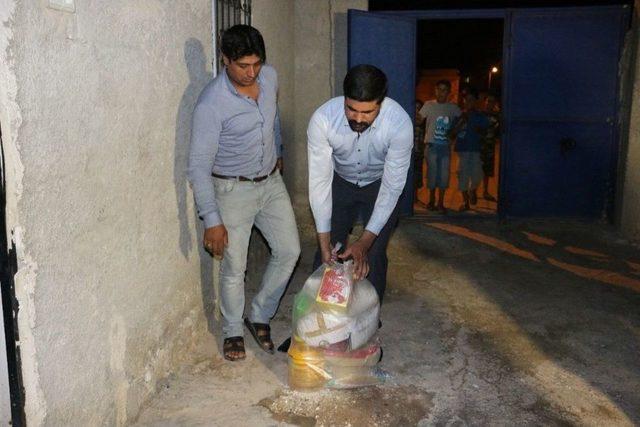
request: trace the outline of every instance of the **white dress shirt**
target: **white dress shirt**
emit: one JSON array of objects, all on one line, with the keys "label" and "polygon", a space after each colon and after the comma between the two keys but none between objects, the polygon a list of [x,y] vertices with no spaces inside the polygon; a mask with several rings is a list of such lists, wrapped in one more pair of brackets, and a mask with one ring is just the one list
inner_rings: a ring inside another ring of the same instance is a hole
[{"label": "white dress shirt", "polygon": [[383,100],[379,114],[369,128],[360,134],[350,128],[345,114],[344,97],[337,97],[330,100],[317,109],[310,121],[307,132],[308,141],[309,189],[310,204],[314,216],[317,233],[331,232],[332,199],[332,183],[334,171],[342,178],[360,187],[365,186],[381,178],[381,185],[370,220],[365,228],[377,235],[384,226],[396,205],[405,185],[408,169],[410,165],[413,145],[413,125],[409,116],[397,102],[387,97]]}]

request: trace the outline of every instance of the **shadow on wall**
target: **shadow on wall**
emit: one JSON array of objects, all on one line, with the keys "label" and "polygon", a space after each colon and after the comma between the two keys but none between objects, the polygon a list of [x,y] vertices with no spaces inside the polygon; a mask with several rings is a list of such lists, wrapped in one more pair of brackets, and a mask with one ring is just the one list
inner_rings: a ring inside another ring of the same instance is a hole
[{"label": "shadow on wall", "polygon": [[206,69],[207,62],[202,43],[194,38],[189,38],[184,44],[184,57],[189,76],[189,83],[183,94],[178,109],[176,120],[174,163],[174,181],[178,211],[179,229],[179,245],[181,253],[187,260],[196,240],[201,267],[201,284],[204,309],[211,329],[214,308],[212,266],[212,258],[199,243],[200,237],[203,233],[203,226],[196,213],[195,221],[196,225],[195,237],[189,225],[187,197],[189,193],[186,172],[188,164],[188,156],[191,133],[192,115],[195,104],[200,93],[205,86],[213,77]]}]

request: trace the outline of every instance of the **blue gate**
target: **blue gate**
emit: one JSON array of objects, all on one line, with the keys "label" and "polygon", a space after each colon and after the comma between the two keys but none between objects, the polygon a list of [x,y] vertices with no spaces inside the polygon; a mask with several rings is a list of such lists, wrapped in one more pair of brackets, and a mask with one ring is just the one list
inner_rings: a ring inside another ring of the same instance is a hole
[{"label": "blue gate", "polygon": [[[498,211],[501,216],[538,216],[598,218],[612,215],[614,187],[616,179],[618,144],[618,107],[619,62],[629,9],[626,5],[614,6],[540,9],[415,11],[388,13],[349,11],[349,64],[370,63],[382,68],[389,77],[390,96],[399,102],[413,117],[415,90],[415,29],[417,19],[466,19],[503,18],[505,22],[503,101],[504,120],[500,168],[500,185]],[[410,176],[401,201],[401,213],[412,214],[413,182]]]}]

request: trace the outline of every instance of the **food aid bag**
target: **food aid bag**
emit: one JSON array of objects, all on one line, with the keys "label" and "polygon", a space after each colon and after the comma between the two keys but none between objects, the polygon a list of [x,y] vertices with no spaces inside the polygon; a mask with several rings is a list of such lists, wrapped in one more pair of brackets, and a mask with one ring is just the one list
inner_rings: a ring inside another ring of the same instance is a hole
[{"label": "food aid bag", "polygon": [[289,384],[291,388],[305,390],[323,388],[352,388],[383,383],[386,375],[378,366],[382,352],[377,334],[380,307],[376,290],[366,278],[357,282],[353,282],[353,263],[347,262],[343,264],[335,263],[322,265],[308,278],[300,292],[295,296],[292,317],[292,339],[289,351]]}]

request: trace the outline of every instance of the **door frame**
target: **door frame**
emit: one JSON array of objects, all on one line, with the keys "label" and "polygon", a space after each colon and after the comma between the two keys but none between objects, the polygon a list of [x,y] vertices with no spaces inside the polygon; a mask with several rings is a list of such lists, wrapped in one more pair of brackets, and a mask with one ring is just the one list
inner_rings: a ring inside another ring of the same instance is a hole
[{"label": "door frame", "polygon": [[[506,148],[509,143],[510,130],[509,126],[511,97],[509,91],[510,84],[511,48],[511,27],[513,14],[521,10],[534,10],[543,13],[548,13],[560,10],[567,12],[573,11],[578,13],[587,9],[592,10],[614,10],[629,9],[626,5],[606,5],[602,6],[548,7],[534,8],[511,8],[477,9],[427,10],[399,11],[378,11],[368,12],[380,16],[388,16],[413,18],[417,25],[417,20],[453,20],[476,19],[503,19],[503,50],[502,55],[503,69],[501,93],[501,110],[502,118],[499,173],[497,217],[501,220],[507,219],[506,206],[509,200],[505,200],[506,188],[506,170],[509,161]],[[614,120],[618,125],[614,127],[613,133],[612,154],[609,174],[612,185],[617,186],[619,167],[621,128],[620,130],[621,100],[620,87],[621,83],[619,71],[616,83],[616,96],[614,102]],[[613,221],[617,199],[617,189],[615,188],[611,191],[607,205],[607,217],[609,221]],[[622,18],[621,26],[625,29],[629,21],[629,13],[621,14]],[[623,47],[625,32],[621,31],[620,47]]]}]

